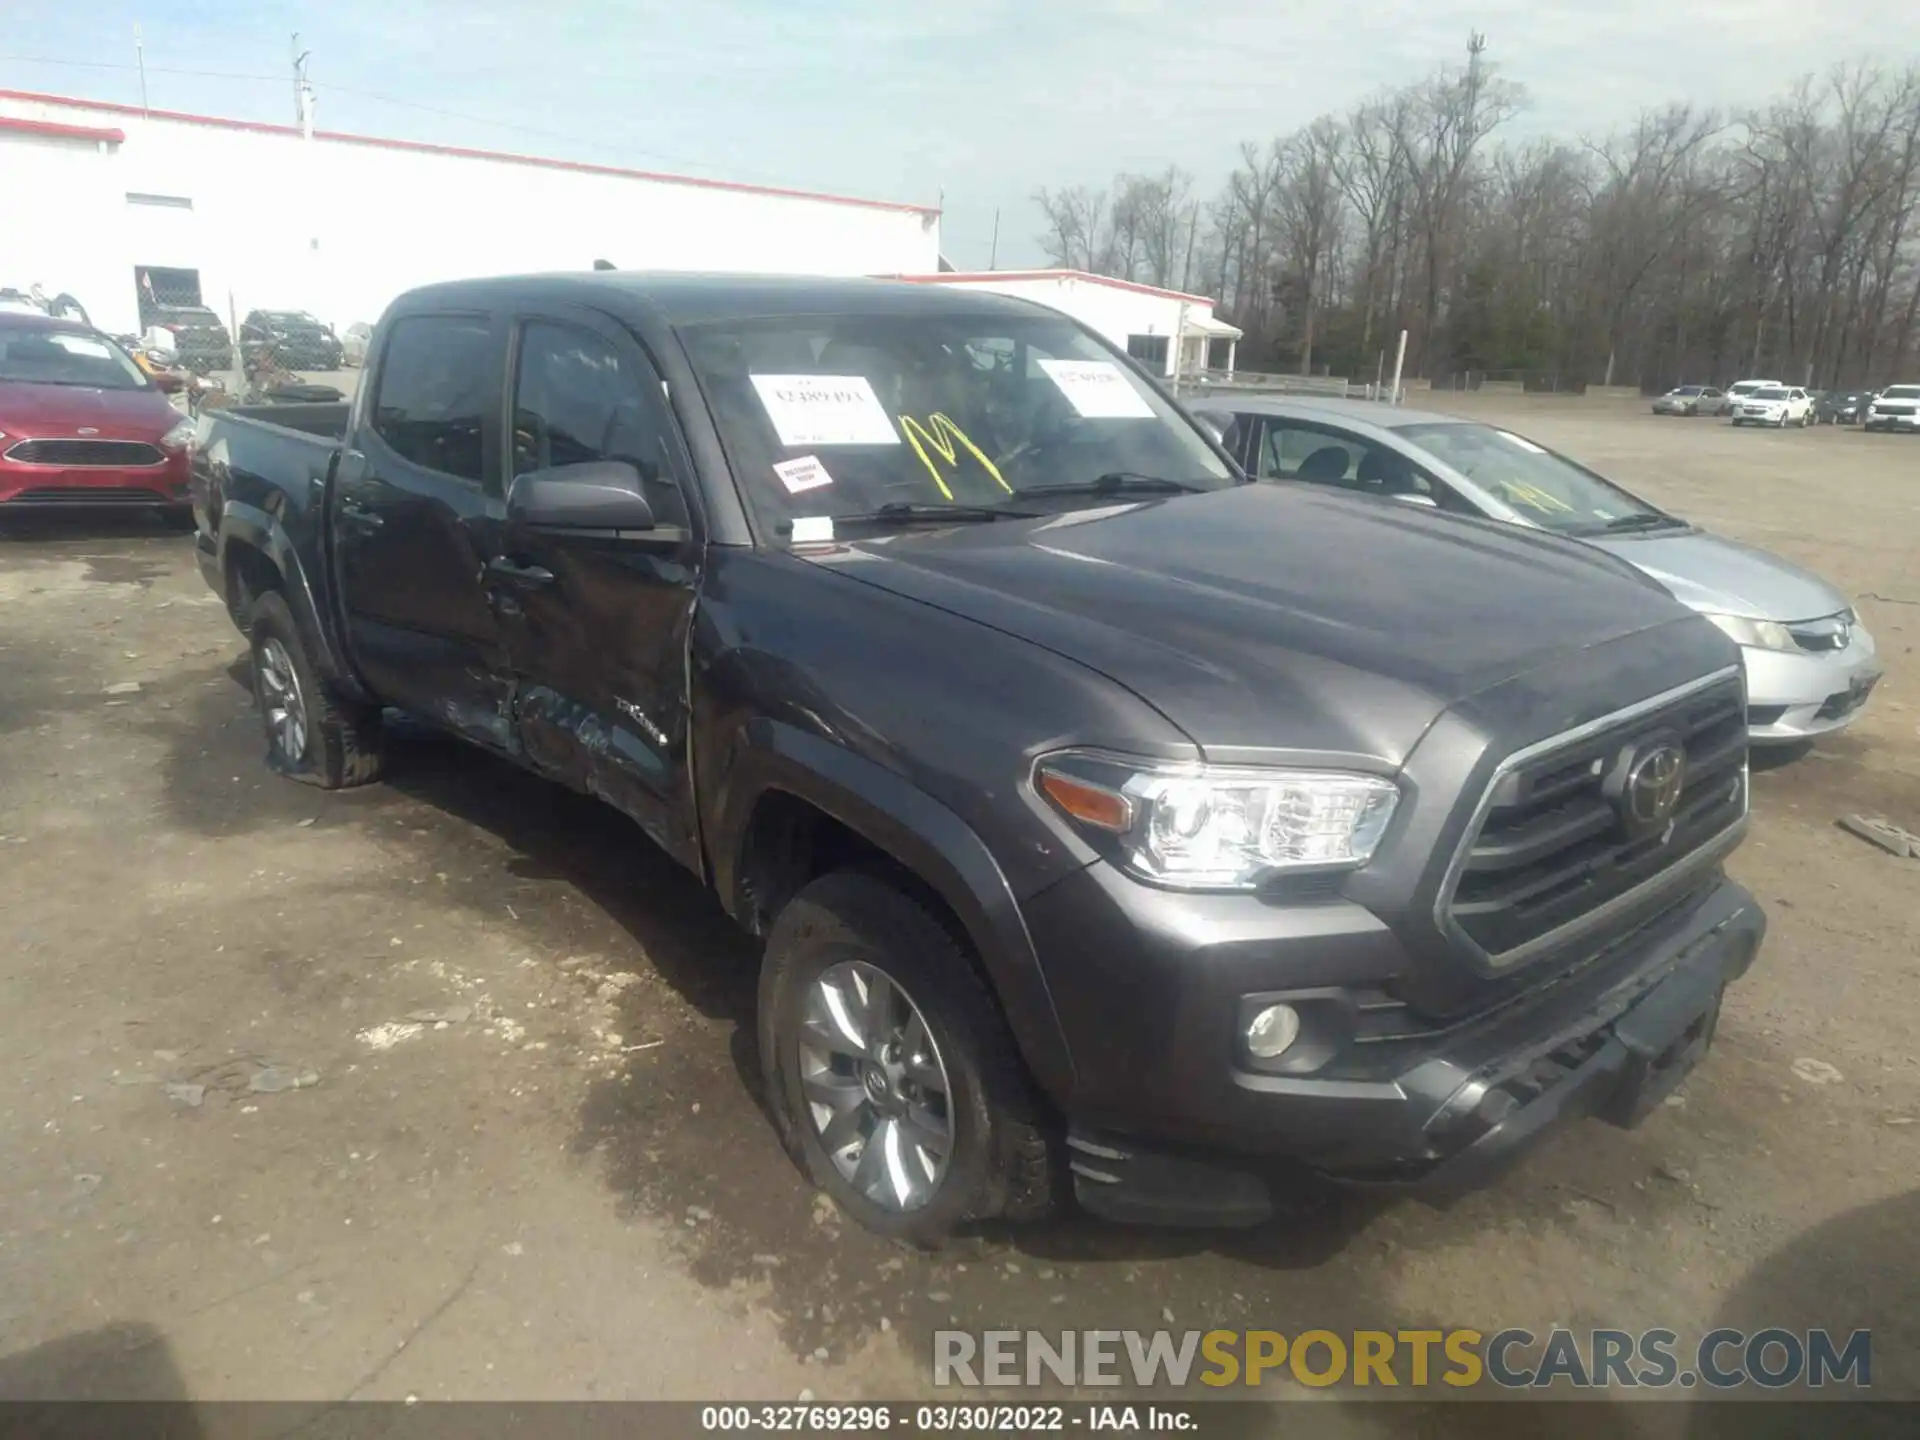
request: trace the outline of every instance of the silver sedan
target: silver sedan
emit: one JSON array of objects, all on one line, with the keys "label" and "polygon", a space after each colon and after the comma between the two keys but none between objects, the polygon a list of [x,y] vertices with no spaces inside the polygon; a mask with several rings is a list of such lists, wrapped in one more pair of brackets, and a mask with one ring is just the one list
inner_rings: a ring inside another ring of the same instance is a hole
[{"label": "silver sedan", "polygon": [[1652,411],[1656,414],[1687,415],[1718,415],[1725,412],[1726,398],[1723,392],[1712,386],[1682,385],[1656,398],[1652,403]]},{"label": "silver sedan", "polygon": [[1790,744],[1841,729],[1856,715],[1883,672],[1872,638],[1843,594],[1818,576],[1769,553],[1707,532],[1663,511],[1582,466],[1516,433],[1457,417],[1361,402],[1301,397],[1248,397],[1197,407],[1249,473],[1263,478],[1321,484],[1380,499],[1538,528],[1603,548],[1647,574],[1739,643],[1747,671],[1750,739],[1756,744]]}]

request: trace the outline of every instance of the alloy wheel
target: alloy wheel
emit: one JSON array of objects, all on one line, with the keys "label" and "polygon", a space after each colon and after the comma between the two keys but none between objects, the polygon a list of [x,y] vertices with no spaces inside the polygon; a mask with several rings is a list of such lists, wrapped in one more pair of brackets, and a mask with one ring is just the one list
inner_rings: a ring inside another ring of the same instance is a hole
[{"label": "alloy wheel", "polygon": [[297,673],[290,656],[279,638],[268,638],[260,647],[258,662],[262,708],[270,734],[288,761],[296,762],[304,758],[307,744],[306,712]]},{"label": "alloy wheel", "polygon": [[879,968],[865,962],[847,961],[829,966],[808,988],[801,1003],[796,1050],[802,1094],[811,1124],[838,1173],[865,1198],[891,1212],[908,1213],[926,1206],[946,1178],[955,1139],[950,1083],[943,1059],[920,1010],[908,993]]}]

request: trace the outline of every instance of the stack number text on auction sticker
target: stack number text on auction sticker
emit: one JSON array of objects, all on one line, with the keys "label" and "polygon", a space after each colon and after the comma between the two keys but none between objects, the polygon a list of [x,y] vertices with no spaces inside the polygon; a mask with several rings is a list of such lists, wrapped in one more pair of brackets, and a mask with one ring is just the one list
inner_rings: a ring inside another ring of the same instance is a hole
[{"label": "stack number text on auction sticker", "polygon": [[833,445],[891,445],[900,443],[897,432],[866,377],[829,375],[754,375],[750,378],[785,448]]},{"label": "stack number text on auction sticker", "polygon": [[1037,362],[1080,416],[1091,419],[1124,418],[1153,418],[1153,413],[1140,393],[1120,370],[1110,362],[1043,359]]}]

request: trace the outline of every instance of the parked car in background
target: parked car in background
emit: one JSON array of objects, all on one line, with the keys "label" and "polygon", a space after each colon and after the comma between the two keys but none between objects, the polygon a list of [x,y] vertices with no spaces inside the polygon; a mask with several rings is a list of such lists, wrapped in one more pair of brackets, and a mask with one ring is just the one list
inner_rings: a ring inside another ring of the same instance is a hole
[{"label": "parked car in background", "polygon": [[354,322],[341,333],[342,363],[349,367],[359,367],[365,364],[373,328],[365,322]]},{"label": "parked car in background", "polygon": [[1723,391],[1711,386],[1688,385],[1677,387],[1652,401],[1652,409],[1655,414],[1690,415],[1704,414],[1711,415],[1719,413],[1724,399]]},{"label": "parked car in background", "polygon": [[213,310],[204,306],[151,306],[144,312],[143,329],[158,327],[173,336],[175,354],[183,365],[197,373],[231,369],[234,363],[234,353],[231,335]]},{"label": "parked car in background", "polygon": [[1752,391],[1742,398],[1732,411],[1732,423],[1736,426],[1754,424],[1784,428],[1791,425],[1805,428],[1813,422],[1813,402],[1806,391],[1798,387],[1770,386]]},{"label": "parked car in background", "polygon": [[354,406],[205,413],[195,480],[201,569],[249,637],[265,746],[277,771],[333,789],[376,778],[384,705],[412,713],[625,812],[763,942],[756,1028],[769,1118],[803,1172],[864,1226],[920,1242],[996,1217],[1033,1217],[1067,1190],[1109,1219],[1254,1225],[1295,1204],[1298,1168],[1458,1195],[1559,1123],[1593,1113],[1627,1126],[1653,1113],[1707,1049],[1725,987],[1750,967],[1765,929],[1759,906],[1720,867],[1747,827],[1746,746],[1738,654],[1722,635],[1612,559],[1540,531],[1430,523],[1331,493],[1253,484],[1120,351],[1068,316],[1004,296],[887,281],[596,273],[434,285],[401,297],[381,322]]},{"label": "parked car in background", "polygon": [[186,512],[188,501],[188,451],[195,424],[168,401],[172,380],[151,375],[110,338],[73,321],[9,312],[0,314],[0,513],[26,509],[131,506]]},{"label": "parked car in background", "polygon": [[1823,424],[1854,424],[1862,420],[1874,397],[1870,390],[1830,390],[1822,394],[1815,408],[1816,422]]},{"label": "parked car in background", "polygon": [[1920,384],[1899,384],[1886,387],[1874,397],[1863,419],[1863,428],[1867,430],[1920,430]]},{"label": "parked car in background", "polygon": [[1705,531],[1665,512],[1596,473],[1513,432],[1445,415],[1349,401],[1261,397],[1235,401],[1231,410],[1209,401],[1215,422],[1227,427],[1226,445],[1249,471],[1263,478],[1305,481],[1397,503],[1523,525],[1587,542],[1632,565],[1721,628],[1741,646],[1747,674],[1749,737],[1756,745],[1799,743],[1849,724],[1882,675],[1875,644],[1846,598],[1826,581],[1777,556]]},{"label": "parked car in background", "polygon": [[326,324],[307,312],[278,310],[253,310],[242,320],[240,341],[243,361],[250,367],[270,349],[279,365],[295,368],[334,370],[342,368],[343,344]]},{"label": "parked car in background", "polygon": [[1783,383],[1774,380],[1754,379],[1735,382],[1726,389],[1720,409],[1720,413],[1730,415],[1737,413],[1737,407],[1751,394],[1761,389],[1779,387]]}]

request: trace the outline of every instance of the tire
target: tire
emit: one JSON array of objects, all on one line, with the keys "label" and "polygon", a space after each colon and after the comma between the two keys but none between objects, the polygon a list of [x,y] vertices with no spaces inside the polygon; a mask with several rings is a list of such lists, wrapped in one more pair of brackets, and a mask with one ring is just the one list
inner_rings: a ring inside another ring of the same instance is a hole
[{"label": "tire", "polygon": [[[758,1002],[760,1052],[770,1108],[787,1149],[812,1182],[866,1229],[910,1245],[934,1248],[962,1225],[994,1219],[1036,1219],[1052,1208],[1057,1174],[1048,1127],[1000,1009],[960,938],[920,902],[880,875],[849,869],[814,880],[785,906],[771,928],[762,965]],[[846,1013],[863,1036],[868,1030],[864,1002],[876,992],[871,974],[882,973],[899,998],[888,1008],[908,1046],[922,1059],[902,1064],[902,1074],[927,1081],[915,1094],[875,1093],[869,1072],[888,1069],[887,1048],[853,1045],[831,1015]],[[899,1124],[900,1145],[912,1146],[904,1165],[863,1169],[873,1136],[887,1123]],[[846,1121],[845,1142],[830,1155],[810,1092],[837,1124],[841,1111],[860,1112]],[[945,1126],[945,1163],[911,1137],[939,1137]],[[924,1194],[900,1195],[896,1175],[926,1187]],[[824,1004],[823,980],[844,1002],[837,1013]],[[818,1040],[837,1028],[839,1049],[831,1053]],[[913,1037],[916,1016],[931,1050]],[[936,1104],[932,1091],[945,1083],[945,1104]],[[864,994],[854,977],[867,975]]]},{"label": "tire", "polygon": [[379,711],[341,699],[316,672],[296,622],[282,595],[270,590],[250,598],[250,644],[254,692],[268,746],[267,763],[282,775],[329,790],[355,787],[377,780],[384,766]]}]

